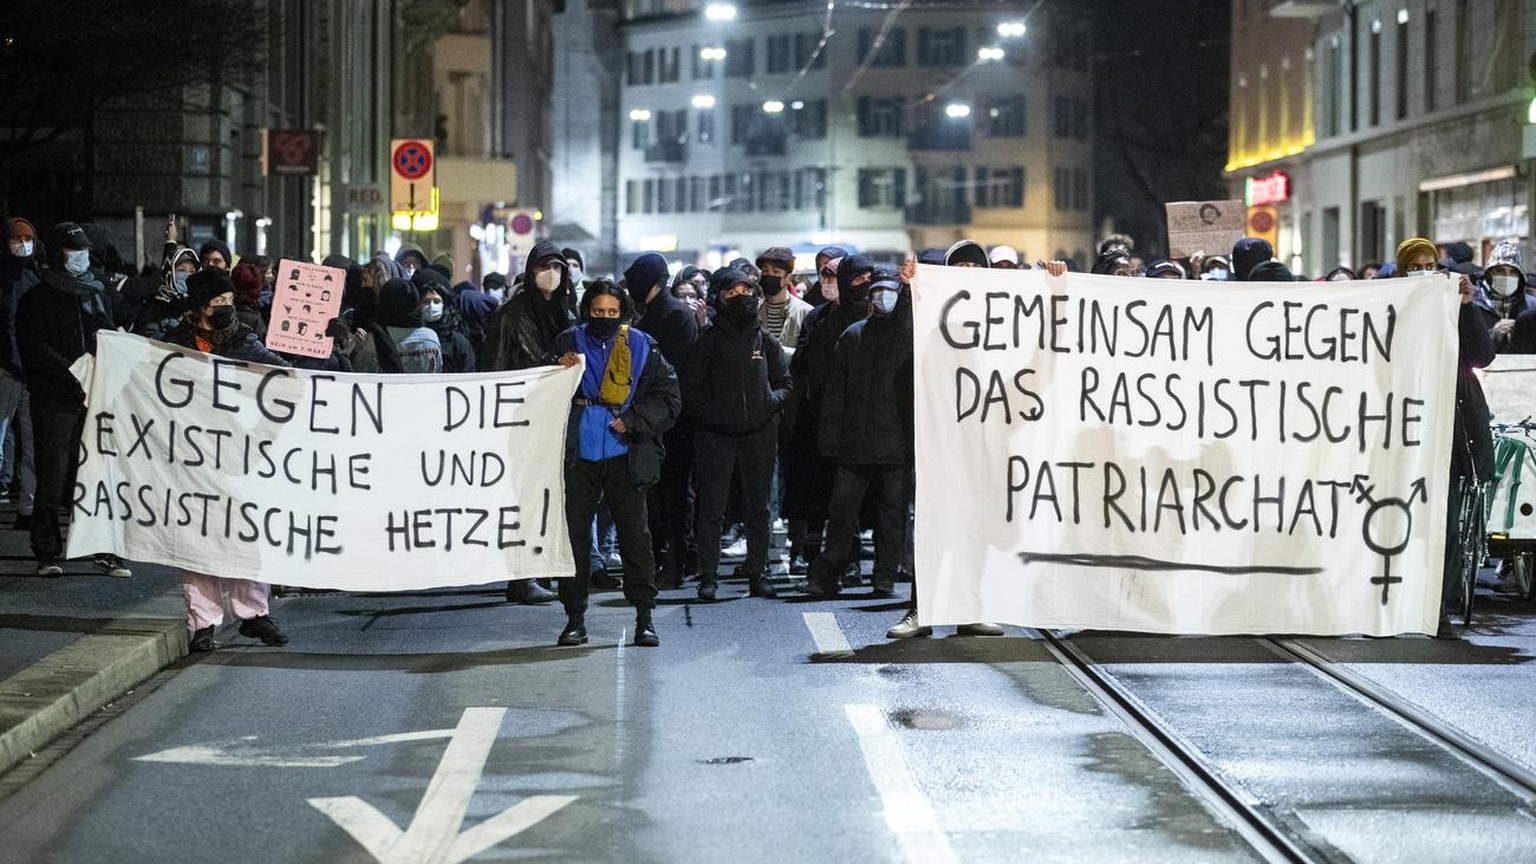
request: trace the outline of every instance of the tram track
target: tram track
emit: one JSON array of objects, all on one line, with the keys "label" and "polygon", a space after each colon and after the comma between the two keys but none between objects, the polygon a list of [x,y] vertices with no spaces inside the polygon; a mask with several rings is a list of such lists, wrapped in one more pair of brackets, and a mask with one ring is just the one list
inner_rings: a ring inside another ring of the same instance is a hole
[{"label": "tram track", "polygon": [[[1104,664],[1094,659],[1079,645],[1057,633],[1044,630],[1031,630],[1045,648],[1091,696],[1125,724],[1129,732],[1177,775],[1181,781],[1246,842],[1259,859],[1268,862],[1345,862],[1353,860],[1281,804],[1262,800],[1241,783],[1228,779],[1209,757]],[[1296,639],[1261,637],[1255,641],[1284,661],[1302,667],[1320,680],[1445,751],[1517,798],[1527,811],[1536,806],[1536,771],[1479,741],[1385,687]]]}]

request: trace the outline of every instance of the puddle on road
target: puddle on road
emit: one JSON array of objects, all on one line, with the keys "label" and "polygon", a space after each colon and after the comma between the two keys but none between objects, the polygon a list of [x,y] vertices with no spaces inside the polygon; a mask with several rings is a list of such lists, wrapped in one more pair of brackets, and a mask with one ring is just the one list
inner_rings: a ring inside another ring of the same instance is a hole
[{"label": "puddle on road", "polygon": [[962,719],[954,713],[935,709],[902,709],[888,713],[890,722],[902,728],[924,731],[936,731],[954,729],[962,725]]}]

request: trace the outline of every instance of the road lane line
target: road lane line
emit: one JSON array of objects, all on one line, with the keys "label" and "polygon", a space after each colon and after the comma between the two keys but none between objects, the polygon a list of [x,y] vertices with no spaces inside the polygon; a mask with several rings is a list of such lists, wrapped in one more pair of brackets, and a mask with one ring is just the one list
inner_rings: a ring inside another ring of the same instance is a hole
[{"label": "road lane line", "polygon": [[391,851],[395,860],[441,861],[446,859],[457,838],[470,801],[478,785],[491,749],[495,742],[507,710],[503,708],[468,708],[464,712],[409,826]]},{"label": "road lane line", "polygon": [[819,654],[852,654],[853,650],[849,642],[838,624],[834,613],[826,612],[805,612],[803,616],[806,626],[810,632]]},{"label": "road lane line", "polygon": [[873,705],[845,705],[845,711],[857,735],[869,774],[881,798],[886,825],[895,835],[904,860],[910,864],[958,864],[958,860],[938,822],[931,804],[913,777],[897,733],[889,726],[881,709]]},{"label": "road lane line", "polygon": [[520,833],[577,800],[578,796],[556,795],[540,795],[531,797],[508,809],[461,833],[454,843],[447,861],[452,862],[463,862]]}]

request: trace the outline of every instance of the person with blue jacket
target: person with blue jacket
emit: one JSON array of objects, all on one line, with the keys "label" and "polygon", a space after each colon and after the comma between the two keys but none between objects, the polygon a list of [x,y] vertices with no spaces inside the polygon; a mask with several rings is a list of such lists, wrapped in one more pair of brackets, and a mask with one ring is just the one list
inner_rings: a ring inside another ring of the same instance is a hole
[{"label": "person with blue jacket", "polygon": [[585,361],[585,368],[568,421],[565,476],[567,522],[573,547],[574,578],[559,579],[559,596],[569,619],[556,644],[572,646],[588,642],[584,618],[591,584],[591,564],[587,551],[592,522],[599,505],[606,503],[613,516],[624,566],[623,587],[626,598],[637,611],[633,645],[651,647],[660,645],[652,619],[657,592],[654,579],[654,557],[647,523],[646,488],[659,480],[664,450],[660,438],[675,422],[682,408],[677,376],[652,337],[629,326],[634,314],[630,297],[610,280],[595,280],[580,299],[580,324],[558,335],[553,349],[560,365],[569,367]]}]

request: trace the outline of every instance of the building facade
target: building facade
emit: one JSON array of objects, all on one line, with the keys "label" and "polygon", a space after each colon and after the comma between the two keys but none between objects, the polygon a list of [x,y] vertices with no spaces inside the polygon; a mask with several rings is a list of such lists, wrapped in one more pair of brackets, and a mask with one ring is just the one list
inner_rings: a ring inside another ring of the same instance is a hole
[{"label": "building facade", "polygon": [[1536,50],[1536,0],[1366,0],[1344,4],[1319,0],[1233,0],[1232,117],[1228,176],[1235,197],[1256,193],[1277,222],[1277,255],[1296,272],[1319,276],[1340,265],[1354,268],[1389,260],[1398,243],[1410,236],[1427,236],[1441,244],[1468,242],[1480,262],[1496,240],[1516,238],[1529,248],[1535,162],[1526,109],[1532,94],[1527,62]]},{"label": "building facade", "polygon": [[617,143],[616,244],[622,258],[653,249],[710,266],[775,245],[792,245],[802,252],[834,241],[889,260],[965,238],[1014,246],[1029,259],[1065,258],[1085,266],[1092,246],[1092,94],[1087,27],[1070,12],[1047,7],[1025,21],[1019,3],[949,2],[905,5],[896,10],[787,1],[709,7],[683,0],[634,0],[621,8],[620,132]]}]

